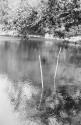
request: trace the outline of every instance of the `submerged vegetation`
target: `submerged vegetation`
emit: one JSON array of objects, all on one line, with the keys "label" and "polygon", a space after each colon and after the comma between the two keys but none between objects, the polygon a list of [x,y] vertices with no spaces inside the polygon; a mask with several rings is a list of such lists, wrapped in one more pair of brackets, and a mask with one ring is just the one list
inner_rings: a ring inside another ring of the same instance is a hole
[{"label": "submerged vegetation", "polygon": [[30,120],[30,125],[32,120],[34,124],[34,122],[38,125],[68,125],[73,125],[75,124],[80,125],[81,121],[81,86],[76,83],[76,85],[70,83],[66,84],[66,80],[65,79],[65,83],[62,84],[60,80],[60,84],[57,84],[56,75],[57,77],[57,70],[59,66],[59,60],[62,52],[61,48],[60,50],[58,50],[56,65],[56,70],[53,71],[54,75],[54,88],[52,89],[51,87],[47,87],[43,80],[44,80],[43,72],[42,67],[43,66],[42,59],[41,55],[39,55],[39,65],[41,80],[41,87],[40,84],[34,86],[33,81],[29,80],[25,80],[22,82],[14,82],[12,86],[11,84],[11,88],[9,92],[11,102],[14,106],[14,110],[20,113],[20,117],[25,120]]},{"label": "submerged vegetation", "polygon": [[[72,125],[74,124],[74,120],[78,125],[80,125],[81,119],[81,115],[80,117],[81,111],[81,90],[80,86],[70,85],[66,85],[58,86],[56,90],[56,95],[54,95],[52,90],[49,88],[45,87],[43,90],[41,104],[40,103],[40,92],[40,87],[36,87],[36,88],[32,85],[27,82],[23,85],[19,85],[23,87],[19,87],[21,88],[17,90],[16,91],[14,95],[17,93],[17,95],[16,97],[12,96],[11,99],[11,101],[14,105],[15,110],[19,112],[22,115],[20,116],[26,120],[30,119],[30,121],[32,120],[36,122],[37,121],[38,121],[42,124],[47,125],[59,123],[57,124],[61,125],[65,125],[67,124]],[[10,94],[11,96],[12,92],[12,90]],[[40,107],[39,108],[39,103],[40,105]],[[20,84],[22,83],[17,83]],[[22,88],[22,92],[21,90]],[[77,118],[78,116],[78,120]]]}]

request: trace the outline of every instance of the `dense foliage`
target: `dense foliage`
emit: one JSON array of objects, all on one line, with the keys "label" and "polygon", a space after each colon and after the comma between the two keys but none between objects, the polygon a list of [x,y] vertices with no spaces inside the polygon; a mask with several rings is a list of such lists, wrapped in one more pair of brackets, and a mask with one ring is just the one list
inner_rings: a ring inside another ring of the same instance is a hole
[{"label": "dense foliage", "polygon": [[[51,33],[52,34],[59,35],[57,36],[63,37],[69,35],[73,35],[77,34],[78,31],[80,35],[80,27],[81,13],[80,15],[81,9],[81,2],[77,0],[49,0],[47,1],[41,1],[40,5],[39,6],[35,8],[33,6],[33,8],[26,3],[24,4],[20,4],[22,5],[17,12],[18,14],[17,18],[15,22],[17,22],[16,25],[17,29],[20,33],[25,35],[29,33],[30,34],[38,34],[43,35],[47,32]],[[75,31],[76,28],[76,33]],[[26,2],[25,0],[24,2]]]},{"label": "dense foliage", "polygon": [[[44,35],[48,32],[54,35],[57,35],[61,37],[69,36],[74,35],[81,34],[81,20],[81,1],[79,0],[46,0],[48,1],[41,0],[41,1],[38,6],[34,7],[33,8],[30,4],[29,5],[27,0],[25,0],[20,2],[20,5],[15,11],[14,13],[13,11],[9,10],[9,9],[7,0],[0,2],[0,8],[1,22],[4,22],[5,26],[7,26],[11,28],[11,29],[15,28],[19,33],[20,34],[25,36],[29,34],[37,34]],[[11,13],[9,12],[11,11]]]},{"label": "dense foliage", "polygon": [[[71,32],[71,30],[73,31],[72,29],[76,27],[77,30],[77,32],[81,24],[80,25],[81,16],[80,12],[81,14],[81,1],[75,0],[68,0],[70,1],[66,0],[48,0],[48,1],[45,12],[44,13],[44,18],[46,18],[48,24],[49,28],[53,29],[55,33],[58,33],[56,34],[60,35],[60,33],[64,33],[61,35],[67,35],[69,31],[70,33],[71,34],[70,30]],[[45,16],[46,14],[46,17]],[[78,26],[78,29],[77,28]]]},{"label": "dense foliage", "polygon": [[0,0],[0,24],[3,28],[3,30],[9,30],[13,29],[14,25],[13,24],[13,16],[15,19],[16,13],[14,17],[14,12],[13,11],[9,6],[8,0]]},{"label": "dense foliage", "polygon": [[6,24],[9,22],[7,22],[8,20],[8,9],[9,11],[8,5],[8,1],[6,0],[0,0],[0,23],[4,23],[3,22]]},{"label": "dense foliage", "polygon": [[32,5],[29,5],[27,1],[21,1],[19,8],[18,7],[17,12],[16,19],[15,17],[13,21],[17,31],[22,35],[26,36],[28,34],[41,34],[41,28],[42,30],[43,32],[43,26],[42,29],[40,23],[38,25],[37,22],[39,21],[40,15],[38,11],[37,13],[37,8],[33,7],[30,6]]}]

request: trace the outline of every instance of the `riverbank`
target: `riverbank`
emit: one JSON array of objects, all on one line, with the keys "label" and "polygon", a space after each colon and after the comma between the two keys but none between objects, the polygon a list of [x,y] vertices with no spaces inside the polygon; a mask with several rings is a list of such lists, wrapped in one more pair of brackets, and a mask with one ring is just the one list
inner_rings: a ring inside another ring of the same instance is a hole
[{"label": "riverbank", "polygon": [[17,36],[18,37],[19,36],[18,32],[14,30],[12,31],[8,31],[4,30],[6,31],[0,30],[0,36]]},{"label": "riverbank", "polygon": [[[37,42],[40,41],[38,42],[42,41],[41,42],[45,41],[46,44],[51,44],[52,46],[53,43],[58,44],[56,43],[61,43],[66,41],[67,44],[69,42],[71,46],[74,46],[74,44],[79,44],[80,46],[81,42],[81,36],[80,35],[76,36],[74,36],[67,38],[61,38],[53,36],[53,34],[50,34],[46,33],[45,36],[37,35],[30,35],[29,33],[28,38],[28,40],[37,41]],[[18,39],[18,41],[20,41],[22,36],[15,30],[10,31],[12,30],[6,31],[0,30],[0,41],[5,41],[3,40],[8,41],[9,41],[9,38],[11,42],[11,38],[12,39]],[[13,43],[15,41],[13,40],[12,40]]]}]

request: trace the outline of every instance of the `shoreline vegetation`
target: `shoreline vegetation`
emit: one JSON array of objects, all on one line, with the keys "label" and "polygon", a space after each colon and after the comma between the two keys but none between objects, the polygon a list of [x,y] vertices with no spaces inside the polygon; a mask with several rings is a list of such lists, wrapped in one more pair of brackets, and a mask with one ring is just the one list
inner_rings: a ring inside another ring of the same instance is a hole
[{"label": "shoreline vegetation", "polygon": [[[81,40],[81,35],[74,36],[62,38],[54,36],[53,35],[53,34],[46,33],[44,36],[40,35],[35,35],[31,34],[33,35],[28,34],[27,36],[30,38],[42,38],[51,40],[55,39],[60,40],[64,40],[73,41],[73,42]],[[20,35],[16,30],[12,31],[9,31],[5,30],[7,31],[0,30],[0,36],[5,36],[18,37],[22,37],[24,35]]]},{"label": "shoreline vegetation", "polygon": [[60,44],[60,46],[64,46],[77,47],[75,46],[81,47],[81,35],[69,37],[70,38],[66,37],[68,38],[64,37],[66,38],[61,38],[54,36],[53,35],[53,34],[46,33],[44,36],[40,35],[27,35],[27,38],[25,35],[25,39],[23,35],[21,35],[16,31],[0,31],[0,37],[7,37],[18,38],[20,41],[22,37],[23,39],[27,40],[31,40],[34,41],[34,40],[38,42],[39,41],[47,43],[45,44],[50,44],[51,45],[55,43],[56,44]]}]

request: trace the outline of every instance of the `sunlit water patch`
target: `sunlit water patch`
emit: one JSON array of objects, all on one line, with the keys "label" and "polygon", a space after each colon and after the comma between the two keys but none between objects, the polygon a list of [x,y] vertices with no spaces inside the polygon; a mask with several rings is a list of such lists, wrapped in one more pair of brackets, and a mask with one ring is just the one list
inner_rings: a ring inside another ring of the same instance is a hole
[{"label": "sunlit water patch", "polygon": [[10,101],[7,94],[7,88],[10,83],[9,79],[4,75],[0,75],[0,125],[20,125],[20,123],[18,119],[18,114],[13,112],[13,109],[10,103]]},{"label": "sunlit water patch", "polygon": [[[38,114],[37,108],[36,110],[37,103],[36,105],[37,101],[37,99],[39,103],[41,90],[39,87],[35,86],[33,86],[32,82],[28,80],[23,82],[19,81],[15,81],[10,83],[8,89],[7,88],[9,97],[12,107],[13,105],[14,112],[17,112],[19,115],[19,119],[24,123],[28,124],[26,123],[30,124],[28,123],[32,124],[31,117],[32,116],[36,114],[37,112]],[[33,120],[33,124],[38,124],[36,119],[35,123]]]},{"label": "sunlit water patch", "polygon": [[[35,122],[30,120],[28,117],[30,115],[36,112],[35,110],[35,106],[34,109],[32,106],[36,105],[35,104],[33,99],[32,101],[32,98],[33,96],[38,94],[41,91],[35,87],[35,88],[31,86],[28,82],[21,84],[23,83],[19,82],[18,85],[14,85],[16,84],[8,78],[8,77],[4,75],[0,75],[0,125],[28,125],[26,124],[33,125],[38,125],[40,124],[36,120]],[[31,103],[31,106],[30,105]]]}]

